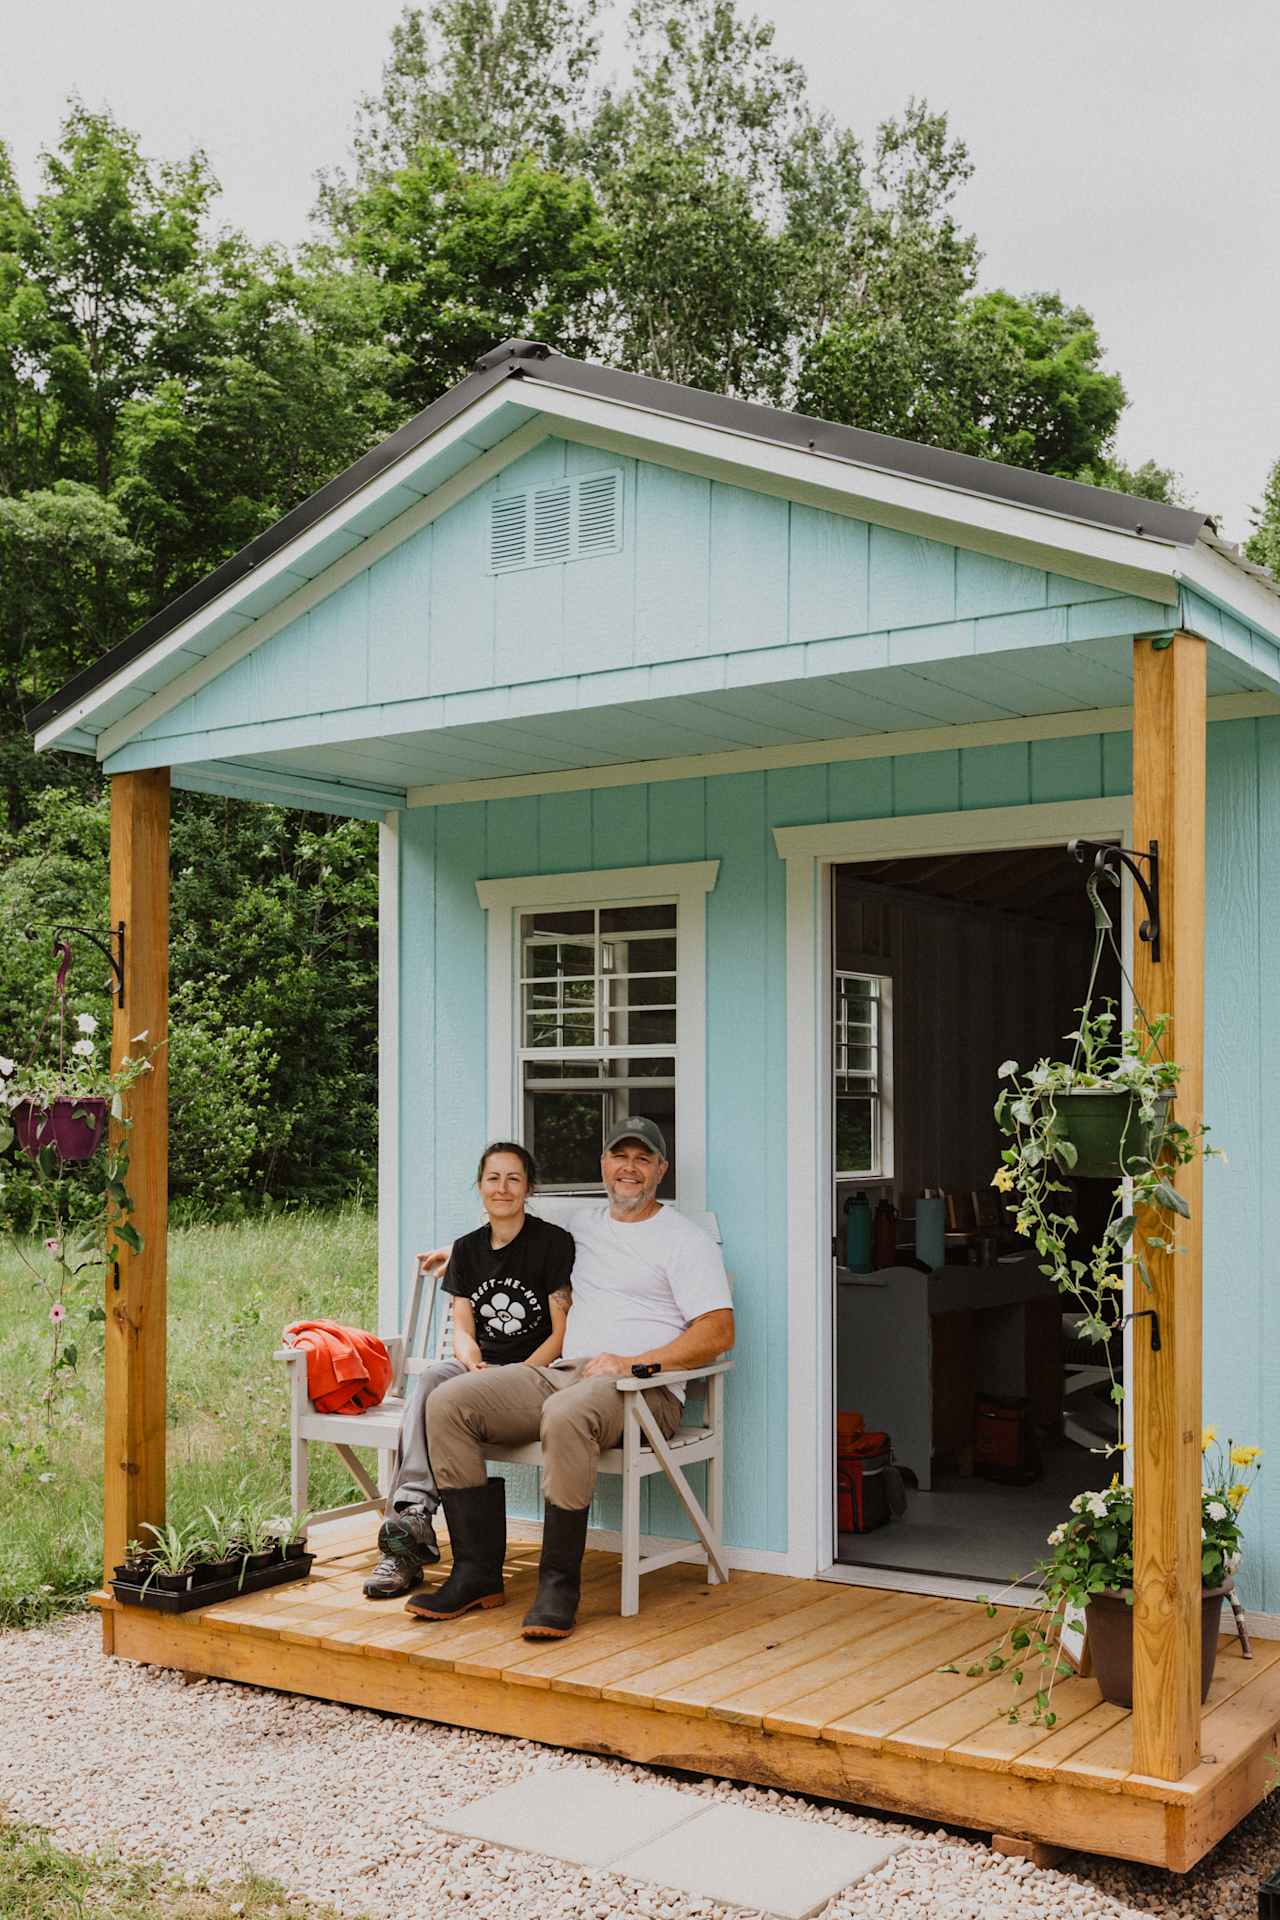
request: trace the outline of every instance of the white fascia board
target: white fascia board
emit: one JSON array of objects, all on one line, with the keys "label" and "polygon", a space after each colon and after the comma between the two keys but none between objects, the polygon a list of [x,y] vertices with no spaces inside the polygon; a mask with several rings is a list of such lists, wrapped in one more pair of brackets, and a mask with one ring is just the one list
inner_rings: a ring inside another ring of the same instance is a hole
[{"label": "white fascia board", "polygon": [[[38,752],[58,743],[64,734],[83,725],[101,706],[181,650],[192,648],[207,627],[237,609],[238,602],[281,574],[295,572],[308,553],[343,530],[350,519],[367,511],[380,497],[408,483],[413,473],[473,431],[476,425],[511,402],[508,381],[476,400],[469,408],[374,479],[161,639],[37,733],[33,747]],[[316,578],[327,581],[342,562],[336,562]],[[370,543],[367,539],[346,558],[357,559]],[[209,657],[224,661],[226,657],[222,647]],[[282,610],[278,606],[262,619],[271,619]],[[146,709],[139,708],[128,720],[135,721]],[[256,622],[245,634],[254,634],[262,622]],[[301,597],[304,588],[281,605]]]},{"label": "white fascia board", "polygon": [[1175,564],[1189,550],[1169,542],[1098,527],[1049,512],[846,461],[819,452],[779,446],[729,429],[708,427],[617,400],[605,401],[560,387],[542,377],[509,396],[514,403],[556,417],[565,436],[761,490],[951,544],[989,552],[1167,604],[1176,603]]},{"label": "white fascia board", "polygon": [[836,861],[946,853],[965,853],[1056,844],[1061,839],[1111,832],[1124,827],[1131,800],[1130,795],[1101,799],[974,809],[958,813],[909,815],[887,819],[773,828],[776,853],[784,860],[811,859]]},{"label": "white fascia board", "polygon": [[[1280,646],[1280,596],[1209,546],[1199,542],[1195,548],[1185,550],[1174,575],[1175,580],[1196,592],[1233,617],[1254,627],[1275,645]],[[1266,669],[1251,659],[1249,663],[1265,673]]]}]

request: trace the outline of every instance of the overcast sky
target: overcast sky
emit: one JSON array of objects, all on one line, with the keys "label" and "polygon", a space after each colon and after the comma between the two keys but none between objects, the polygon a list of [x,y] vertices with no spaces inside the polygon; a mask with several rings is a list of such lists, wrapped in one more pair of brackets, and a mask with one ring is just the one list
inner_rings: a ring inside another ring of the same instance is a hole
[{"label": "overcast sky", "polygon": [[[866,137],[913,92],[946,111],[977,165],[961,210],[984,250],[983,284],[1057,289],[1092,312],[1132,401],[1120,429],[1119,452],[1133,463],[1151,457],[1180,471],[1193,502],[1222,515],[1226,534],[1242,538],[1280,448],[1280,302],[1276,209],[1280,132],[1276,93],[1280,16],[1274,0],[1159,0],[767,0],[754,9],[778,22],[778,45],[807,65],[817,99]],[[317,170],[345,159],[356,95],[376,86],[400,0],[113,0],[46,0],[8,10],[0,75],[0,126],[26,187],[35,186],[39,148],[54,141],[64,98],[73,91],[137,129],[151,154],[174,158],[203,145],[224,188],[222,215],[260,240],[294,241],[304,234]]]}]

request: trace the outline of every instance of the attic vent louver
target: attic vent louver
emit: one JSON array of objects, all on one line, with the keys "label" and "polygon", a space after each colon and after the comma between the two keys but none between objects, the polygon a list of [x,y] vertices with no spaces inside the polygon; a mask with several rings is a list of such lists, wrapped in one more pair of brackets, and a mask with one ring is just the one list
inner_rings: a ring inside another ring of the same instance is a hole
[{"label": "attic vent louver", "polygon": [[519,494],[499,496],[491,501],[490,544],[490,571],[503,572],[548,565],[611,553],[620,549],[622,532],[622,473],[618,470],[605,470]]}]

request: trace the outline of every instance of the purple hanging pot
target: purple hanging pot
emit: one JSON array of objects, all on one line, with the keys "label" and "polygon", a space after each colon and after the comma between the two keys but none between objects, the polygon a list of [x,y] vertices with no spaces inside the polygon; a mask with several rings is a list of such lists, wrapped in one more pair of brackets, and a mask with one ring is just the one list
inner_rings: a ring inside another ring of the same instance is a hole
[{"label": "purple hanging pot", "polygon": [[11,1117],[19,1148],[34,1159],[45,1145],[50,1143],[52,1136],[50,1116],[46,1110],[31,1099],[23,1099],[11,1109]]},{"label": "purple hanging pot", "polygon": [[107,1120],[108,1104],[105,1098],[94,1096],[57,1097],[52,1103],[49,1118],[53,1144],[63,1162],[82,1162],[92,1158],[100,1145]]}]

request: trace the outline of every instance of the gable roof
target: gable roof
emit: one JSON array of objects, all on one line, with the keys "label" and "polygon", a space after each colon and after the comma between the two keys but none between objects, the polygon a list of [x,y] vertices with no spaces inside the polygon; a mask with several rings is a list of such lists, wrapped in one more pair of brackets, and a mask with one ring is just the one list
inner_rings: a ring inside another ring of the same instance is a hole
[{"label": "gable roof", "polygon": [[[1051,518],[1062,524],[1058,538],[1046,528],[1043,543],[1068,547],[1066,528],[1091,529],[1140,545],[1191,550],[1201,543],[1273,595],[1280,592],[1264,570],[1249,566],[1218,538],[1205,514],[571,358],[535,341],[512,338],[480,358],[474,371],[418,415],[167,605],[26,715],[29,733],[62,737],[101,702],[95,696],[220,601],[242,627],[264,610],[264,602],[236,613],[267,573],[281,574],[281,560],[381,489],[390,502],[380,521],[367,519],[362,535],[399,513],[396,481],[415,457],[425,457],[473,414],[518,381],[527,409],[541,388],[550,412],[575,403],[600,403],[628,414],[734,437],[748,467],[768,449],[879,476]],[[312,541],[313,571],[294,576],[275,596],[277,601],[360,541],[336,532]],[[464,453],[431,480],[431,487],[503,435],[494,431],[490,438],[463,437]]]}]

